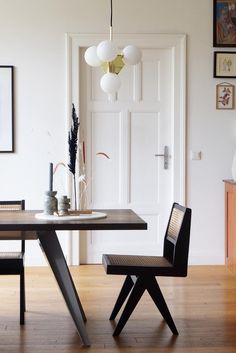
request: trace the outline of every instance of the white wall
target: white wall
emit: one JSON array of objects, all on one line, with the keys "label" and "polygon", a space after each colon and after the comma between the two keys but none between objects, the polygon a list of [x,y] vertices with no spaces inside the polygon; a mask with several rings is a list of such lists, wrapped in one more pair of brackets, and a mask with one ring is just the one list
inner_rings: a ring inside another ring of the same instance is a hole
[{"label": "white wall", "polygon": [[[0,0],[0,65],[15,65],[15,118],[16,152],[12,154],[0,154],[0,199],[25,198],[27,208],[42,208],[44,191],[48,185],[48,161],[56,163],[66,159],[67,143],[66,110],[66,61],[65,32],[85,33],[108,32],[109,26],[109,0],[14,0],[8,1]],[[193,210],[193,217],[191,241],[191,263],[224,263],[224,196],[222,179],[231,177],[231,164],[236,144],[236,111],[215,111],[215,85],[223,80],[213,79],[212,14],[212,0],[147,0],[113,0],[114,11],[113,22],[114,32],[126,33],[187,33],[187,144],[188,153],[187,168],[187,203]],[[202,152],[202,161],[190,161],[190,150]],[[65,185],[59,180],[58,190],[63,191]],[[39,251],[34,255],[37,259],[41,256]],[[234,78],[226,81],[236,84]],[[30,245],[36,250],[36,245]]]}]

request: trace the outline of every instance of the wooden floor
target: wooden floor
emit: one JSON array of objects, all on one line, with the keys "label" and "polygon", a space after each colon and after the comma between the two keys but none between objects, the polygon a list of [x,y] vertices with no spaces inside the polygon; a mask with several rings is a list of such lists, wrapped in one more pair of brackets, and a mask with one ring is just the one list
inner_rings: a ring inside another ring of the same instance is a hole
[{"label": "wooden floor", "polygon": [[80,339],[51,272],[48,268],[29,268],[26,273],[27,301],[26,323],[24,327],[19,326],[19,278],[15,276],[1,276],[0,281],[0,353],[73,353],[81,351],[110,353],[118,352],[141,353],[199,353],[236,353],[236,276],[222,266],[213,267],[199,266],[190,267],[188,278],[161,278],[159,282],[176,324],[179,331],[179,336],[173,336],[148,296],[144,296],[119,337],[115,339],[112,335],[114,323],[107,320],[123,280],[121,276],[107,276],[101,266],[95,265],[84,265],[77,268],[73,267],[71,271],[88,319],[86,326],[92,343],[90,348],[82,348]]}]

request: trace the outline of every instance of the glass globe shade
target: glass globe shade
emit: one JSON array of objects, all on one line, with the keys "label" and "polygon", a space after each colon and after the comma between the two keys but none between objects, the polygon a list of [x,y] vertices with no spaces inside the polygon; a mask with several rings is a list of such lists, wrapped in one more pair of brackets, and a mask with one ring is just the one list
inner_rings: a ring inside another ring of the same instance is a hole
[{"label": "glass globe shade", "polygon": [[97,55],[100,60],[104,62],[106,62],[113,61],[116,57],[118,53],[118,50],[114,44],[111,40],[103,40],[97,47]]},{"label": "glass globe shade", "polygon": [[87,49],[85,52],[84,57],[87,64],[94,67],[97,67],[101,65],[101,62],[97,55],[97,48],[96,46],[92,46],[88,48]]},{"label": "glass globe shade", "polygon": [[103,75],[100,81],[100,85],[102,89],[105,93],[111,94],[117,92],[119,89],[121,85],[121,81],[118,75],[113,73],[107,73]]},{"label": "glass globe shade", "polygon": [[133,45],[127,45],[123,50],[123,54],[124,56],[123,61],[127,64],[134,65],[140,62],[142,55],[141,50],[135,46]]}]

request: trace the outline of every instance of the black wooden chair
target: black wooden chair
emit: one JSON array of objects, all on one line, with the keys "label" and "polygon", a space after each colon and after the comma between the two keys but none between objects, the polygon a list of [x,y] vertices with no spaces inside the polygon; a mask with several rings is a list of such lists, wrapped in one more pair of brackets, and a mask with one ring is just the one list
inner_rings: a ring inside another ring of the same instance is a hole
[{"label": "black wooden chair", "polygon": [[147,290],[166,322],[174,335],[179,333],[178,332],[156,279],[155,276],[166,276],[183,277],[187,276],[190,231],[191,219],[191,209],[182,206],[174,202],[172,208],[165,235],[163,256],[110,255],[103,255],[103,263],[107,274],[127,275],[116,302],[109,320],[114,320],[127,297],[129,297],[114,332],[112,336],[118,336],[122,330],[136,306],[143,294],[145,290]]},{"label": "black wooden chair", "polygon": [[[1,237],[7,240],[7,234],[11,233],[11,237],[15,235],[17,239],[21,239],[21,250],[17,252],[0,252],[0,275],[20,275],[20,324],[23,325],[24,323],[25,301],[25,287],[24,264],[25,242],[17,231],[13,232],[14,231],[6,231],[6,233],[1,231]],[[25,210],[25,200],[19,201],[0,201],[0,212],[8,211]]]}]

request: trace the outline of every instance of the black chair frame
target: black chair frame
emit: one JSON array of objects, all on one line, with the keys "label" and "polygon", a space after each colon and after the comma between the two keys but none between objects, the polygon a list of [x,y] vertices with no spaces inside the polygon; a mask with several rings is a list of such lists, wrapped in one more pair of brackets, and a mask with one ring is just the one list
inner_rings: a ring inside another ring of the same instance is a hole
[{"label": "black chair frame", "polygon": [[164,276],[183,277],[187,276],[189,245],[191,218],[191,209],[182,206],[174,202],[172,208],[165,235],[164,242],[163,256],[143,256],[121,255],[103,255],[103,263],[107,274],[127,275],[110,316],[110,320],[114,320],[127,298],[127,301],[123,311],[113,334],[114,336],[118,336],[122,330],[146,289],[148,292],[173,334],[177,335],[178,331],[173,320],[160,288],[156,280],[156,276]]},{"label": "black chair frame", "polygon": [[[24,318],[24,314],[26,310],[25,287],[25,275],[24,264],[25,244],[25,240],[21,238],[21,250],[18,252],[0,252],[0,275],[20,275],[20,324],[23,325],[25,321]],[[19,201],[0,201],[0,208],[3,208],[0,212],[4,212],[4,209],[8,211],[10,210],[14,211],[15,210],[25,210],[25,203],[24,199]],[[10,232],[13,233],[15,232]]]}]

